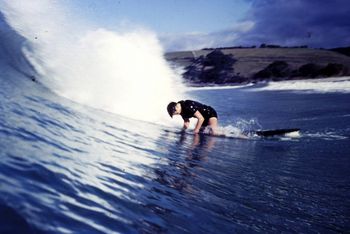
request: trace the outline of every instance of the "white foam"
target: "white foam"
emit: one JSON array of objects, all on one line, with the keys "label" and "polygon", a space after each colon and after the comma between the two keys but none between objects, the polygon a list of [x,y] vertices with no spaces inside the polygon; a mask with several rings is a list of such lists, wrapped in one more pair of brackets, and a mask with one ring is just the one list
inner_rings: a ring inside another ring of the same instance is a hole
[{"label": "white foam", "polygon": [[[220,126],[217,129],[216,133],[220,136],[228,137],[233,138],[239,138],[243,139],[254,138],[254,129],[258,129],[262,127],[261,126],[256,119],[244,120],[245,119],[240,119],[237,121],[232,125]],[[204,132],[208,134],[212,133],[211,132],[210,128],[206,128]]]},{"label": "white foam", "polygon": [[322,93],[335,92],[350,93],[350,77],[341,77],[337,78],[333,78],[306,80],[281,81],[277,82],[269,82],[266,86],[262,87],[254,88],[248,90],[252,91],[267,91],[284,90],[288,90],[306,92],[317,92]]},{"label": "white foam", "polygon": [[237,85],[221,86],[214,86],[198,87],[187,87],[186,90],[188,91],[205,90],[220,90],[233,89],[237,89],[247,87],[253,86],[255,84],[245,84],[243,85]]},{"label": "white foam", "polygon": [[223,126],[218,128],[217,130],[217,134],[223,136],[227,137],[240,138],[245,139],[250,138],[245,134],[244,134],[242,130],[236,127],[229,125],[227,126]]},{"label": "white foam", "polygon": [[300,138],[301,137],[300,132],[301,131],[295,131],[293,132],[292,132],[284,134],[284,136],[291,138]]},{"label": "white foam", "polygon": [[83,23],[82,19],[77,19],[72,15],[79,15],[61,6],[58,1],[38,0],[30,1],[7,1],[0,3],[1,9],[10,25],[19,33],[27,39],[27,43],[23,49],[26,56],[39,74],[38,80],[58,94],[80,103],[133,118],[147,121],[162,122],[171,119],[167,116],[166,105],[171,101],[175,101],[184,98],[183,92],[184,88],[180,81],[180,77],[171,69],[163,56],[163,51],[156,34],[149,30],[135,26],[126,31],[113,31],[102,28],[93,28]]}]

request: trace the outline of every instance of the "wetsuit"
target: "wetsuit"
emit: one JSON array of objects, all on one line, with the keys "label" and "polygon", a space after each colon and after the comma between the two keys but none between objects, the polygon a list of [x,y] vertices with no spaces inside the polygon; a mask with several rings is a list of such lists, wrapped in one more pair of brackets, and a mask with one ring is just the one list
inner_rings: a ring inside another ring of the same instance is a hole
[{"label": "wetsuit", "polygon": [[209,123],[209,119],[212,117],[218,118],[216,111],[211,107],[200,103],[195,101],[190,100],[186,100],[177,102],[181,104],[181,114],[180,114],[184,120],[185,121],[189,121],[189,117],[190,118],[194,117],[195,112],[198,111],[201,113],[204,118],[204,123],[203,121],[202,127],[204,127],[208,125]]}]

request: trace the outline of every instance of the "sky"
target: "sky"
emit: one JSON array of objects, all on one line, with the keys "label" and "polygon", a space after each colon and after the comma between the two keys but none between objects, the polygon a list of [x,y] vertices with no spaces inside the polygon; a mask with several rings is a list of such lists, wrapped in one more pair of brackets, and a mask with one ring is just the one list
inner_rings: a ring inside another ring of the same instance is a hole
[{"label": "sky", "polygon": [[70,1],[66,0],[75,10],[76,14],[86,17],[94,24],[114,30],[135,26],[142,27],[155,32],[163,45],[166,51],[191,50],[209,47],[238,46],[244,46],[259,45],[263,43],[291,46],[307,45],[314,48],[329,48],[350,46],[350,0],[211,0],[102,0],[98,1],[92,0]]},{"label": "sky", "polygon": [[111,28],[117,27],[122,22],[128,22],[147,27],[161,34],[172,34],[194,32],[209,32],[217,30],[219,28],[226,27],[241,19],[249,8],[249,3],[244,0],[220,0],[216,1],[206,0],[103,0],[99,1],[91,0],[86,0],[82,1],[75,1],[69,2],[81,11],[87,13],[97,21]]}]

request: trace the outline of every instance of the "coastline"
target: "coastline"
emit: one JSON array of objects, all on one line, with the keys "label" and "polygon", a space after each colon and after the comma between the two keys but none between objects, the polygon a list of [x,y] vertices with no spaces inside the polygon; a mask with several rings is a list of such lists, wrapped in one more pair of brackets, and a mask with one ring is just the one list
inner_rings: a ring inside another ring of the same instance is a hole
[{"label": "coastline", "polygon": [[294,80],[272,81],[265,81],[254,83],[231,85],[203,86],[191,86],[186,88],[186,91],[192,91],[215,90],[234,90],[259,91],[290,91],[299,92],[322,93],[350,93],[350,76],[346,76],[342,77],[335,77],[316,79],[302,79]]},{"label": "coastline", "polygon": [[173,52],[165,54],[166,60],[176,67],[181,67],[183,71],[182,75],[184,82],[187,86],[195,87],[240,86],[255,83],[281,81],[309,80],[320,81],[328,81],[325,79],[344,79],[343,77],[350,76],[350,56],[332,50],[305,48],[226,48],[220,49],[207,49],[196,51],[191,51]]}]

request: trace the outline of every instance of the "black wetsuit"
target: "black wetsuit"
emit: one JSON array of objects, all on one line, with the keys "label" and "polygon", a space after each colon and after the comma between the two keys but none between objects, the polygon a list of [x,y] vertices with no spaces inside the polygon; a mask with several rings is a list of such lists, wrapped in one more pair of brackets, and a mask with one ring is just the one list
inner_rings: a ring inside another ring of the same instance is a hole
[{"label": "black wetsuit", "polygon": [[208,125],[209,123],[209,119],[212,117],[218,118],[216,111],[211,107],[200,103],[195,101],[190,100],[186,100],[177,102],[181,104],[181,114],[180,114],[184,120],[184,121],[188,121],[190,117],[191,118],[194,117],[195,112],[198,111],[201,113],[204,118],[204,123],[203,121],[202,127],[204,127]]}]

